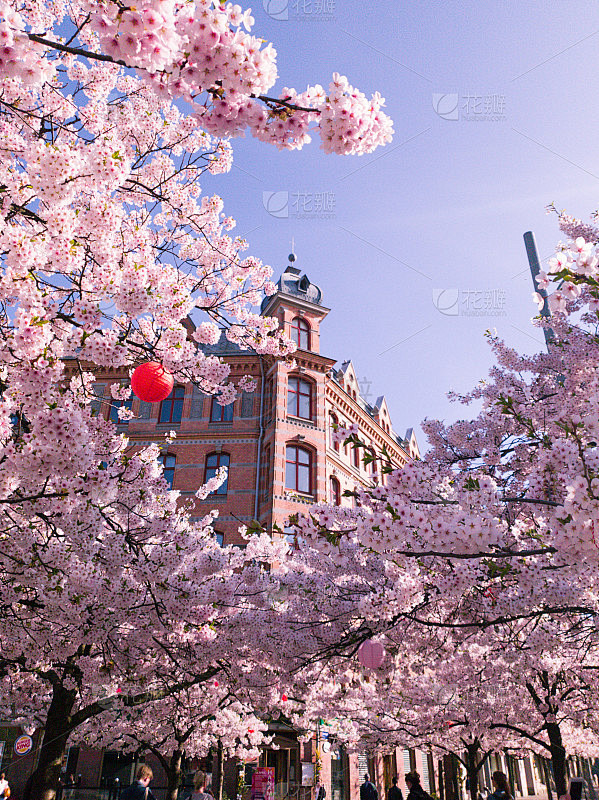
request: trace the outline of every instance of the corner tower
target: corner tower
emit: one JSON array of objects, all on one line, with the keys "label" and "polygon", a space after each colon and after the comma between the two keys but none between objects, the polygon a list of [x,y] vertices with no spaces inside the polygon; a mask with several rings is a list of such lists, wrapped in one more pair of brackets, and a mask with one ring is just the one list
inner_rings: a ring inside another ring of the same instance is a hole
[{"label": "corner tower", "polygon": [[[289,255],[289,264],[277,284],[277,292],[263,301],[260,312],[264,315],[276,317],[284,331],[298,345],[298,350],[317,354],[320,353],[320,323],[330,311],[322,303],[322,292],[319,286],[311,282],[307,275],[295,266],[296,257],[293,253]],[[297,356],[302,356],[298,351]]]}]

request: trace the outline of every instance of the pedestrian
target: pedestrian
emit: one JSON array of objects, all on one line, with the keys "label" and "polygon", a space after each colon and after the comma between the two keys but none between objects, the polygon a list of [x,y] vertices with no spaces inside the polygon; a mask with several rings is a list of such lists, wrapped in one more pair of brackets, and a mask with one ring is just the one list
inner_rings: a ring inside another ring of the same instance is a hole
[{"label": "pedestrian", "polygon": [[364,783],[360,787],[360,800],[378,800],[378,792],[376,788],[369,778],[369,774],[364,774]]},{"label": "pedestrian", "polygon": [[120,781],[119,777],[115,777],[113,780],[109,791],[108,800],[119,800],[120,796]]},{"label": "pedestrian", "polygon": [[65,784],[65,790],[64,794],[65,800],[72,800],[75,784],[74,774],[69,774],[66,779]]},{"label": "pedestrian", "polygon": [[402,790],[397,786],[398,781],[398,777],[396,776],[392,778],[392,786],[388,789],[387,796],[387,800],[403,800]]},{"label": "pedestrian", "polygon": [[153,773],[150,767],[146,764],[141,764],[137,770],[136,781],[121,792],[121,800],[156,800],[155,796],[149,788],[149,784],[153,777]]},{"label": "pedestrian", "polygon": [[420,774],[415,770],[405,775],[405,780],[408,790],[408,794],[406,800],[432,800],[431,796],[422,788],[420,781]]},{"label": "pedestrian", "polygon": [[188,800],[213,800],[212,795],[207,791],[206,782],[206,775],[203,771],[199,770],[194,774],[193,787],[194,787],[192,792],[189,796]]},{"label": "pedestrian", "polygon": [[492,782],[494,791],[489,795],[487,800],[512,800],[512,798],[506,775],[500,771],[495,771],[492,775]]},{"label": "pedestrian", "polygon": [[6,779],[4,771],[0,775],[0,798],[6,798],[10,797],[11,792],[10,787]]},{"label": "pedestrian", "polygon": [[324,785],[324,784],[319,783],[316,788],[316,800],[325,800],[326,796],[326,789]]}]

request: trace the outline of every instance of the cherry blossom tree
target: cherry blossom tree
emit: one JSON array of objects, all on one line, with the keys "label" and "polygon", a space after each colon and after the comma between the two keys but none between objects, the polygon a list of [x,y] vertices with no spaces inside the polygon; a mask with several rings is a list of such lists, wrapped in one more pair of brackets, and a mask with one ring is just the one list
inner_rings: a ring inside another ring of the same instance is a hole
[{"label": "cherry blossom tree", "polygon": [[[325,152],[363,154],[390,140],[393,128],[378,94],[369,100],[336,73],[327,91],[318,86],[268,95],[277,77],[275,50],[250,33],[254,20],[238,6],[205,0],[143,0],[130,7],[114,0],[34,0],[27,2],[0,2],[0,154],[0,383],[0,505],[2,606],[0,667],[5,718],[18,708],[24,723],[45,726],[39,763],[27,790],[30,800],[52,800],[67,737],[108,710],[101,694],[121,688],[129,706],[167,699],[221,675],[238,689],[247,683],[240,643],[252,620],[251,598],[260,580],[250,559],[270,559],[268,540],[249,548],[250,558],[211,545],[211,515],[195,526],[162,478],[156,445],[131,452],[126,438],[92,410],[94,373],[109,367],[131,367],[156,359],[180,381],[191,381],[228,404],[240,389],[252,390],[250,379],[230,384],[228,365],[204,354],[201,345],[216,343],[224,326],[230,341],[279,358],[292,353],[295,345],[277,330],[277,321],[256,314],[256,305],[275,289],[270,268],[245,253],[247,242],[230,234],[235,224],[219,197],[203,194],[199,181],[231,169],[232,149],[227,137],[249,133],[280,148],[300,148],[317,132]],[[274,671],[257,665],[251,680],[269,682]],[[114,387],[114,399],[126,400],[129,389]]]},{"label": "cherry blossom tree", "polygon": [[[552,319],[538,321],[554,331],[549,352],[522,356],[493,336],[488,336],[497,361],[488,378],[468,394],[453,398],[466,406],[475,402],[482,407],[476,416],[448,425],[433,420],[424,424],[430,447],[424,458],[395,471],[382,453],[384,484],[355,490],[356,508],[317,506],[296,521],[302,557],[309,564],[320,610],[336,620],[323,638],[310,642],[314,665],[328,659],[339,671],[340,689],[331,670],[328,700],[350,694],[347,712],[366,736],[371,724],[373,740],[392,741],[396,727],[405,738],[420,733],[407,711],[391,724],[385,717],[385,696],[405,711],[397,697],[414,698],[419,690],[400,680],[394,695],[392,669],[409,669],[418,650],[410,640],[427,640],[431,631],[444,632],[465,661],[466,688],[478,687],[481,679],[467,670],[469,649],[475,645],[495,654],[504,672],[487,677],[482,685],[502,685],[507,697],[518,698],[499,718],[459,704],[448,712],[453,733],[475,746],[495,731],[509,737],[510,747],[533,746],[551,755],[558,795],[566,794],[565,753],[580,751],[582,741],[596,747],[589,709],[595,708],[599,613],[597,527],[599,523],[598,366],[599,253],[596,236],[580,237],[582,223],[561,215],[562,230],[579,238],[561,245],[539,282],[540,290],[557,281],[558,287],[549,297]],[[388,650],[387,664],[365,683],[354,660],[360,642],[379,637]],[[340,440],[363,447],[358,431],[339,430]],[[418,662],[436,661],[434,646]],[[448,673],[437,663],[440,684]]]}]

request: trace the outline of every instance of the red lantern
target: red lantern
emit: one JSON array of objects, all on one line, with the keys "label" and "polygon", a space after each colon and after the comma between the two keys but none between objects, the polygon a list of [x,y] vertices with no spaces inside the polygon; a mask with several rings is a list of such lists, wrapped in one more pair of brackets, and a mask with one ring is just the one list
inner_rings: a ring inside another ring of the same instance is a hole
[{"label": "red lantern", "polygon": [[134,370],[131,381],[131,388],[135,395],[141,400],[150,403],[160,402],[166,398],[172,391],[174,384],[174,376],[158,362],[147,362],[140,365]]},{"label": "red lantern", "polygon": [[369,669],[378,669],[381,665],[383,663],[386,653],[384,646],[379,642],[372,640],[365,640],[360,646],[357,653],[360,663],[365,667]]}]

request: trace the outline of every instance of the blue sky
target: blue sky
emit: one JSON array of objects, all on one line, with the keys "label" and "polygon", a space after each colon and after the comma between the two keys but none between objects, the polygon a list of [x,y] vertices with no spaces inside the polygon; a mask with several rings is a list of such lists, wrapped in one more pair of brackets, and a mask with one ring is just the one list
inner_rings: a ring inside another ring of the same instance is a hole
[{"label": "blue sky", "polygon": [[459,0],[455,2],[324,0],[261,0],[253,3],[254,33],[272,42],[278,51],[279,79],[276,89],[328,83],[333,72],[340,72],[365,93],[380,91],[395,125],[394,142],[366,157],[325,156],[316,139],[300,152],[282,152],[248,138],[234,141],[234,167],[228,176],[205,177],[203,191],[220,193],[254,254],[275,268],[276,278],[285,267],[293,236],[298,266],[323,288],[323,302],[332,309],[322,329],[322,352],[340,360],[351,357],[370,399],[385,393],[398,433],[428,417],[454,420],[465,413],[445,398],[448,390],[466,391],[485,376],[493,360],[483,333],[490,327],[519,351],[532,352],[543,348],[543,335],[530,324],[535,310],[522,233],[534,230],[542,260],[550,256],[560,236],[554,216],[547,216],[544,207],[551,202],[586,220],[599,204],[598,122],[599,74],[595,67],[599,38],[599,5],[576,0],[558,4]]}]

